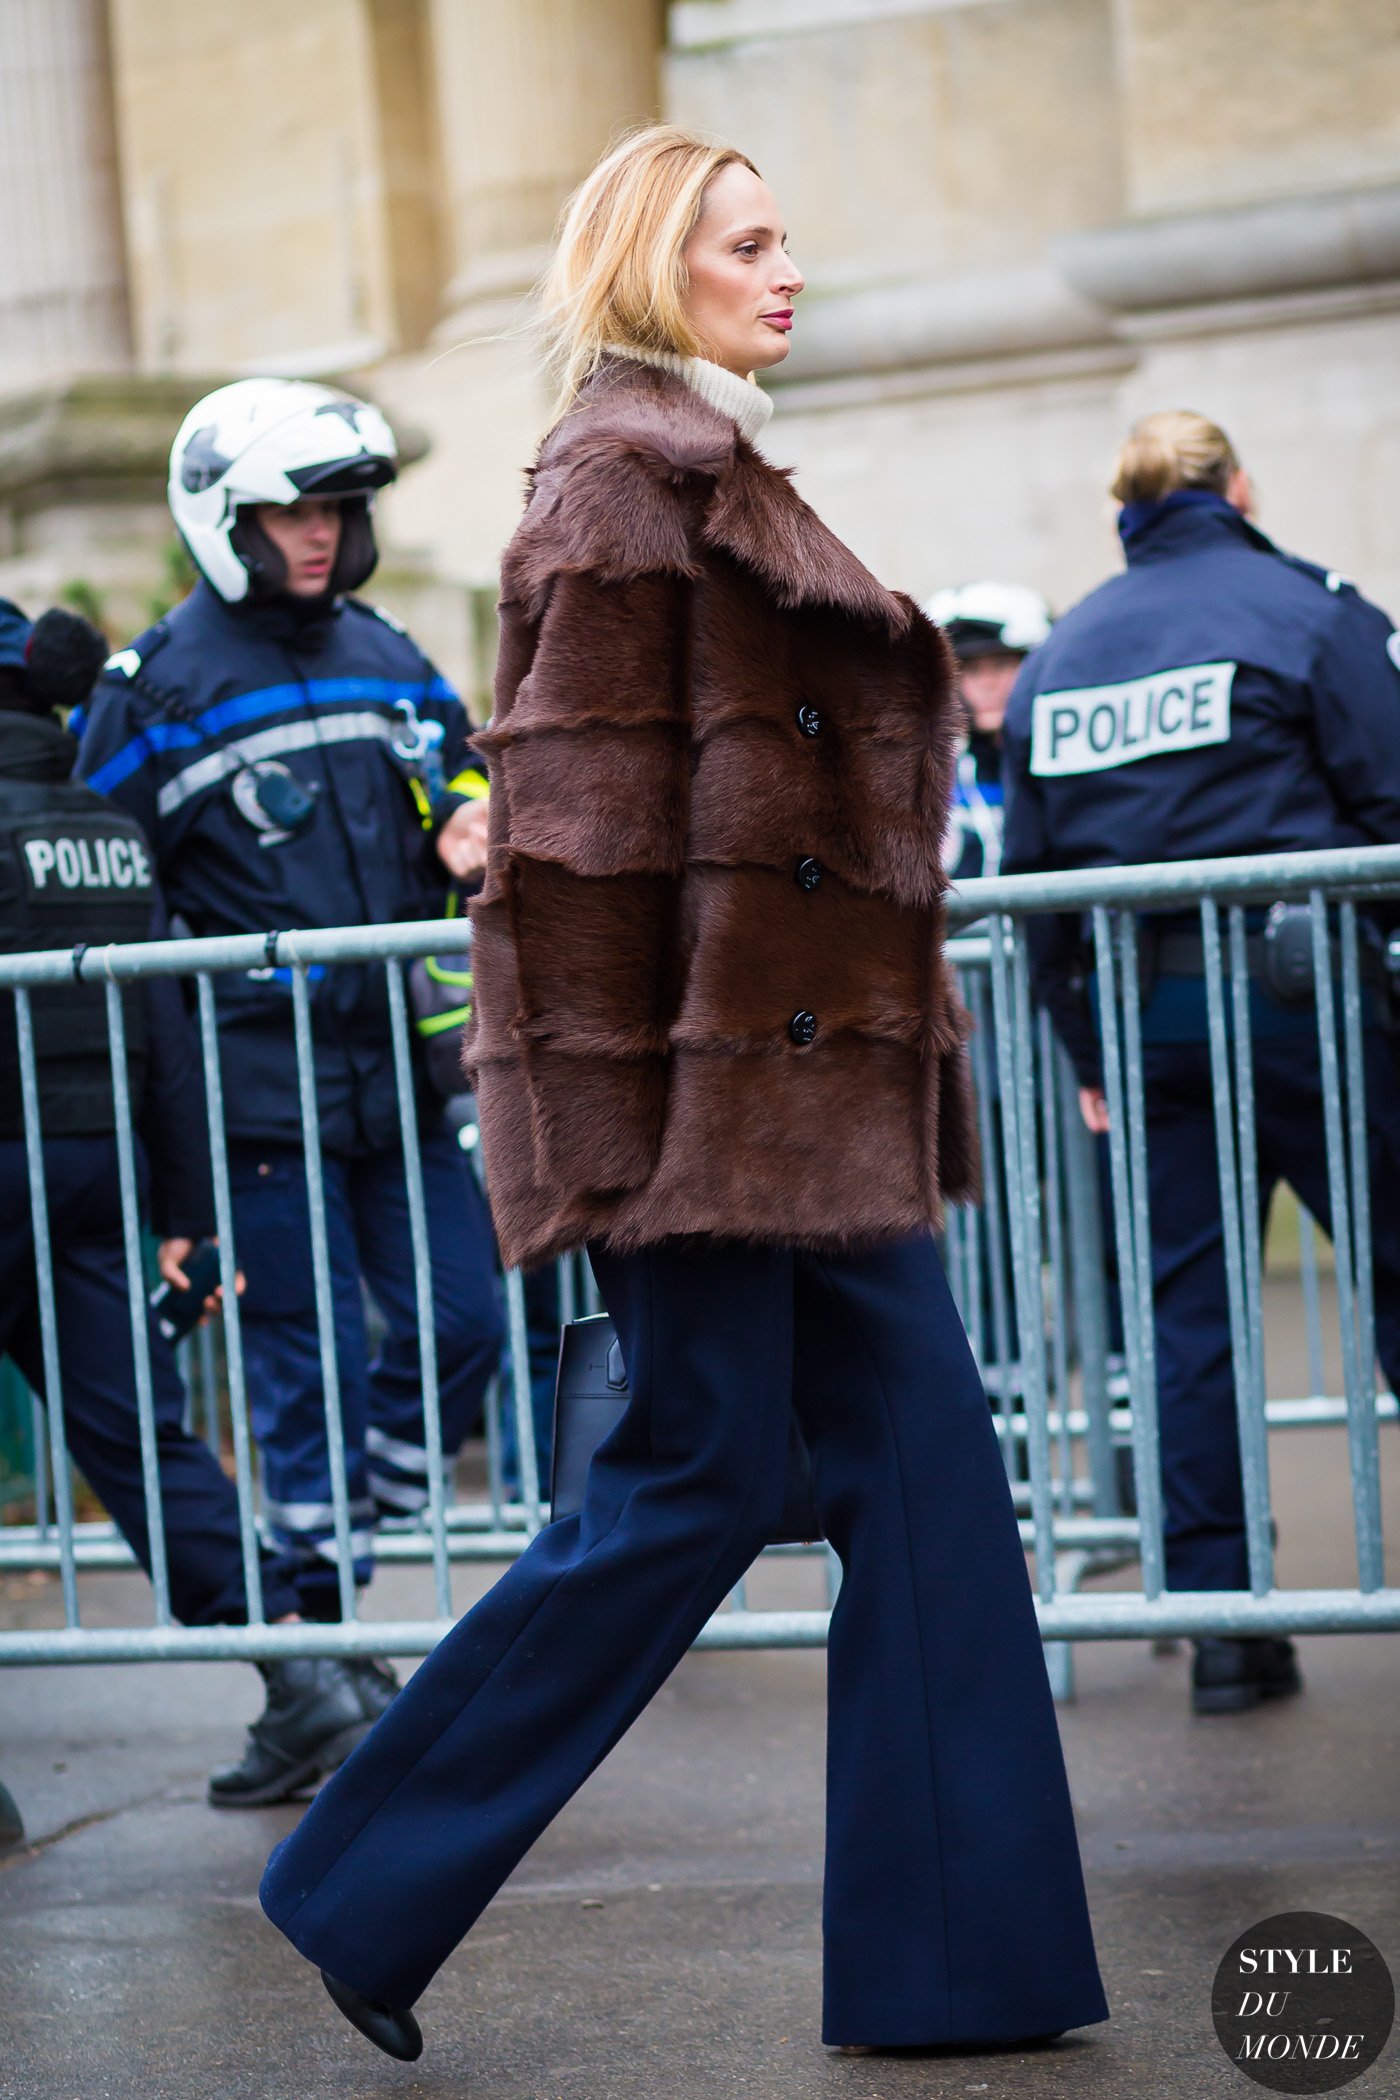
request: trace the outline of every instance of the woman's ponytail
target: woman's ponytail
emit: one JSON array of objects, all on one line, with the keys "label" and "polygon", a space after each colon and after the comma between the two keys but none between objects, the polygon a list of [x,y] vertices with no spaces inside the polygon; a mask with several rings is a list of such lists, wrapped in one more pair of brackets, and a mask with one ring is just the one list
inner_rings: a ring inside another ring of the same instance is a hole
[{"label": "woman's ponytail", "polygon": [[1214,423],[1193,411],[1165,410],[1148,415],[1134,424],[1118,451],[1109,491],[1120,504],[1154,502],[1180,488],[1198,488],[1225,495],[1240,463],[1226,434]]}]

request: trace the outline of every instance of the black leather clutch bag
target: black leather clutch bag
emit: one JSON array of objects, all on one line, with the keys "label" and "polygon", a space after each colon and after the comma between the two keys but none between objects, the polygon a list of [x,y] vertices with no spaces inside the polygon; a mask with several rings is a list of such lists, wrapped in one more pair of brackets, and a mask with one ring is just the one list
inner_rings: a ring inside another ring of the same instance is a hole
[{"label": "black leather clutch bag", "polygon": [[[602,1314],[567,1323],[562,1329],[555,1403],[551,1501],[551,1519],[576,1514],[582,1504],[586,1472],[595,1450],[620,1419],[630,1399],[627,1373],[611,1317]],[[810,1456],[794,1414],[791,1428],[786,1499],[782,1516],[770,1542],[776,1544],[819,1541],[823,1535],[814,1500]]]}]

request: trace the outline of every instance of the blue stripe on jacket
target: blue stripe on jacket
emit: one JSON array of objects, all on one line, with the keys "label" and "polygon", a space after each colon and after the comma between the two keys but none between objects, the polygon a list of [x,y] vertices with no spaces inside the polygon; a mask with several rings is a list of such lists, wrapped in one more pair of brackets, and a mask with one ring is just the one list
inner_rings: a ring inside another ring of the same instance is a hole
[{"label": "blue stripe on jacket", "polygon": [[431,700],[454,700],[456,690],[442,677],[435,677],[424,686],[413,681],[348,677],[291,683],[259,689],[217,703],[200,714],[198,726],[176,721],[156,721],[147,725],[90,776],[88,784],[100,793],[107,793],[142,767],[150,757],[170,749],[195,748],[216,741],[220,735],[266,717],[302,708],[307,704],[330,706],[365,700],[390,704],[398,698],[422,695]]}]

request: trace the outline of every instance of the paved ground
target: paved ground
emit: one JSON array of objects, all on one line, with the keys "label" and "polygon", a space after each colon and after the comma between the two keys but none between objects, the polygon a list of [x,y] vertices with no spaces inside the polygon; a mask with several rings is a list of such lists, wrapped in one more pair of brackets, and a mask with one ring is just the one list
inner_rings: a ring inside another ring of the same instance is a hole
[{"label": "paved ground", "polygon": [[[24,1810],[31,1846],[0,1861],[0,2097],[22,2100],[361,2100],[382,2095],[539,2100],[926,2100],[971,2094],[1148,2100],[1253,2092],[1221,2055],[1209,2023],[1214,1964],[1246,1925],[1287,1908],[1327,1909],[1360,1924],[1400,1968],[1400,1707],[1393,1637],[1304,1642],[1305,1698],[1238,1719],[1192,1721],[1185,1704],[1186,1653],[1158,1658],[1140,1644],[1079,1648],[1079,1697],[1062,1718],[1113,2022],[1035,2054],[839,2060],[817,2042],[824,1658],[819,1655],[692,1656],[641,1723],[540,1844],[423,2001],[429,2055],[411,2070],[379,2058],[334,2016],[313,1975],[262,1921],[253,1895],[265,1853],[294,1819],[291,1811],[218,1816],[202,1805],[204,1775],[233,1749],[258,1700],[251,1670],[202,1665],[0,1674],[0,1771]],[[1284,1581],[1344,1582],[1338,1440],[1307,1431],[1277,1441]],[[51,1622],[57,1607],[52,1583],[14,1580],[0,1594],[8,1622]],[[128,1620],[139,1594],[133,1577],[108,1577],[85,1588],[93,1622]],[[753,1601],[806,1600],[809,1572],[789,1564],[762,1572]],[[1400,2044],[1396,2040],[1356,2090],[1380,2095],[1400,2088]],[[375,1592],[385,1616],[411,1605],[417,1573],[401,1570]],[[1386,1467],[1392,1538],[1400,1534],[1400,1440],[1388,1440]]]}]

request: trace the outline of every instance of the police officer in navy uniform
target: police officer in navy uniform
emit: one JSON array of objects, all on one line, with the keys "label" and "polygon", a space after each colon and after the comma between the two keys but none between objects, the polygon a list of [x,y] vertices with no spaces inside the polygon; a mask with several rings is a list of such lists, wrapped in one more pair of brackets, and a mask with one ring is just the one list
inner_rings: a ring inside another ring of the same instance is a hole
[{"label": "police officer in navy uniform", "polygon": [[1042,643],[1050,631],[1050,610],[1040,593],[1021,585],[984,581],[936,591],[924,610],[943,629],[957,662],[959,693],[967,718],[966,742],[957,759],[944,862],[954,883],[999,873],[1003,824],[1002,735],[1007,703],[1025,657]]},{"label": "police officer in navy uniform", "polygon": [[[141,1458],[104,992],[76,982],[31,992],[65,1430],[70,1454],[148,1573],[151,1563]],[[16,606],[0,600],[0,944],[10,953],[161,938],[166,929],[148,842],[133,819],[70,777],[77,747],[54,710],[84,698],[107,650],[103,637],[71,613],[50,610],[31,626]],[[153,977],[124,995],[128,1062],[145,1220],[160,1238],[160,1273],[179,1289],[194,1245],[213,1229],[208,1140],[196,1043],[175,981]],[[185,1395],[173,1355],[151,1315],[149,1353],[172,1609],[188,1625],[243,1623],[248,1613],[237,1497],[213,1452],[185,1428]],[[368,1730],[371,1717],[353,1675],[336,1660],[293,1660],[259,1665],[267,1685],[267,1710],[249,1734],[244,1795],[264,1803],[284,1800],[338,1765]],[[8,997],[0,1010],[0,1347],[41,1395],[45,1379],[14,1008]],[[295,1563],[285,1554],[264,1552],[261,1569],[264,1615],[273,1622],[298,1616]]]},{"label": "police officer in navy uniform", "polygon": [[[83,731],[80,770],[147,828],[171,910],[196,936],[392,922],[442,916],[451,881],[472,878],[484,863],[485,782],[473,763],[463,705],[396,621],[350,595],[375,566],[371,499],[396,473],[395,441],[378,411],[330,388],[262,378],[221,387],[190,410],[172,448],[171,511],[201,576],[188,600],[106,666]],[[384,965],[371,962],[311,970],[314,1060],[357,1583],[369,1581],[374,1523],[419,1520],[439,1453],[426,1447],[408,1204]],[[215,977],[238,1260],[247,1277],[244,1317],[250,1394],[272,1535],[299,1558],[298,1595],[307,1615],[339,1616],[330,1482],[289,971],[270,966]],[[416,1081],[445,1451],[449,1458],[476,1418],[502,1342],[490,1229],[483,1199],[419,1059]],[[365,1694],[382,1709],[396,1686],[383,1665],[363,1666]],[[366,1283],[385,1321],[384,1339],[371,1360],[362,1295]]]},{"label": "police officer in navy uniform", "polygon": [[[1121,450],[1113,486],[1127,568],[1066,613],[1019,678],[1006,719],[1007,793],[1004,872],[1028,872],[1400,842],[1400,641],[1389,618],[1340,577],[1283,553],[1251,523],[1251,487],[1224,432],[1197,414],[1167,410],[1137,424]],[[1196,1591],[1248,1589],[1248,1581],[1199,919],[1194,911],[1142,919],[1144,1062],[1168,1586]],[[1306,929],[1287,907],[1249,914],[1250,993],[1261,1200],[1283,1179],[1326,1227],[1329,1217],[1320,1064],[1309,966],[1298,998],[1290,981],[1288,948]],[[1400,1165],[1400,1089],[1391,1045],[1381,1028],[1383,964],[1377,941],[1367,956],[1365,1045],[1378,1351],[1390,1384],[1400,1390],[1400,1214],[1389,1197]],[[1076,918],[1031,920],[1035,977],[1076,1065],[1089,1127],[1107,1128],[1085,929]],[[1299,1689],[1292,1643],[1256,1637],[1197,1641],[1192,1694],[1197,1712],[1234,1711]]]}]

